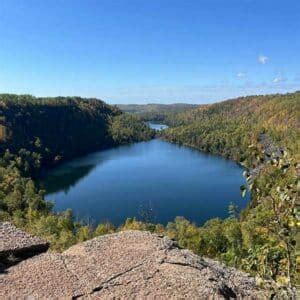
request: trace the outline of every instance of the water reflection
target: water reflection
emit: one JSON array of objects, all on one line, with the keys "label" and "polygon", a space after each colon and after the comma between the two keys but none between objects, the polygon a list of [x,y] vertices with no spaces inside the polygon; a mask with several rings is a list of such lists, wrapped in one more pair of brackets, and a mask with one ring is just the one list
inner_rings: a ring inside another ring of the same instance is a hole
[{"label": "water reflection", "polygon": [[41,182],[41,187],[46,190],[46,195],[58,192],[58,191],[62,191],[66,194],[69,192],[70,188],[76,185],[81,179],[89,174],[93,169],[97,165],[73,166],[62,168],[62,172],[58,170],[54,172],[50,172],[47,176],[47,180]]},{"label": "water reflection", "polygon": [[[55,193],[60,192],[64,192],[66,195],[72,187],[79,183],[81,179],[87,176],[93,169],[111,161],[116,161],[120,159],[129,159],[138,155],[145,154],[147,151],[147,147],[135,147],[135,143],[130,145],[127,145],[89,154],[83,157],[75,159],[69,162],[64,163],[56,168],[49,171],[44,175],[40,182],[40,186],[46,191],[46,195]],[[146,144],[146,142],[142,142],[141,144]]]}]

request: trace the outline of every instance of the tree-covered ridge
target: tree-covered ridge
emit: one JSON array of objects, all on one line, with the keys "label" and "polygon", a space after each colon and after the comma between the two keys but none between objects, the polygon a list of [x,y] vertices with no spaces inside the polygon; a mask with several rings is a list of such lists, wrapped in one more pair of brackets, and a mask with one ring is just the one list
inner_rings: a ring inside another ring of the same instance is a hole
[{"label": "tree-covered ridge", "polygon": [[175,103],[173,104],[157,104],[153,103],[154,104],[119,104],[116,106],[124,112],[140,116],[143,120],[148,121],[160,121],[168,123],[170,116],[176,114],[191,110],[200,106],[196,104]]},{"label": "tree-covered ridge", "polygon": [[285,147],[294,155],[299,154],[299,129],[300,92],[282,95],[254,96],[244,97],[213,104],[190,111],[175,115],[173,118],[174,127],[164,132],[164,137],[169,140],[175,142],[198,148],[200,150],[222,155],[226,157],[232,158],[239,162],[243,162],[249,167],[251,163],[249,160],[251,156],[248,146],[252,144],[257,144],[260,133],[266,133],[279,145]]},{"label": "tree-covered ridge", "polygon": [[141,141],[146,141],[152,139],[155,135],[155,130],[153,130],[147,125],[143,121],[141,117],[129,114],[122,114],[115,117],[112,122],[109,131],[111,137],[116,144],[127,144],[136,142]]},{"label": "tree-covered ridge", "polygon": [[108,105],[102,101],[95,99],[86,99],[74,97],[38,98],[27,95],[18,95],[2,94],[0,97],[1,124],[6,135],[2,136],[1,147],[2,151],[8,149],[12,152],[16,152],[23,148],[28,151],[40,153],[43,164],[50,164],[61,159],[66,159],[94,149],[110,146],[112,142],[108,131],[109,123],[113,117],[121,113],[117,108]]},{"label": "tree-covered ridge", "polygon": [[[88,99],[77,97],[69,97],[39,98],[27,95],[0,94],[0,149],[2,153],[8,148],[12,153],[18,153],[21,149],[20,157],[31,156],[36,165],[50,165],[79,155],[97,149],[101,149],[128,142],[151,139],[153,135],[153,131],[148,128],[140,119],[134,117],[130,118],[121,116],[122,112],[118,108],[109,105],[98,99]],[[115,132],[115,128],[118,128],[119,136]]]}]

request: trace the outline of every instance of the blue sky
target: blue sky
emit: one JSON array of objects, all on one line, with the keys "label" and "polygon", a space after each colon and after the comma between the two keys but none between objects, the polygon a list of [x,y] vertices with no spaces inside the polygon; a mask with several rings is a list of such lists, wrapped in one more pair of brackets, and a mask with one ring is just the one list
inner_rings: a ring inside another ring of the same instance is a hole
[{"label": "blue sky", "polygon": [[176,102],[207,103],[242,95],[274,93],[300,90],[300,0],[158,0],[36,0],[0,0],[0,92],[25,93],[41,96],[74,95],[100,98],[110,103],[146,103],[151,102],[172,103]]}]

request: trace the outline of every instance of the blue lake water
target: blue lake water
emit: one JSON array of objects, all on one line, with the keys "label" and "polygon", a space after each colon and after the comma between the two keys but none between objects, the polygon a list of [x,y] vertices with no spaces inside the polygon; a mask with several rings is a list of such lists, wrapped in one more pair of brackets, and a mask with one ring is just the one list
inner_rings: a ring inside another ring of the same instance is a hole
[{"label": "blue lake water", "polygon": [[182,216],[198,224],[202,224],[207,220],[214,217],[219,217],[223,218],[228,216],[228,206],[231,201],[241,208],[246,206],[249,196],[241,199],[239,187],[246,182],[242,175],[243,169],[234,162],[218,157],[199,152],[195,150],[156,139],[148,142],[143,142],[111,149],[90,154],[63,164],[48,172],[42,183],[47,192],[46,198],[55,202],[55,209],[59,211],[71,208],[77,218],[97,223],[108,220],[117,225],[121,224],[128,217],[135,217],[139,219],[166,224],[177,216]]},{"label": "blue lake water", "polygon": [[160,131],[164,129],[168,128],[168,126],[164,124],[153,122],[149,122],[151,121],[145,123],[149,126],[149,127],[158,131]]}]

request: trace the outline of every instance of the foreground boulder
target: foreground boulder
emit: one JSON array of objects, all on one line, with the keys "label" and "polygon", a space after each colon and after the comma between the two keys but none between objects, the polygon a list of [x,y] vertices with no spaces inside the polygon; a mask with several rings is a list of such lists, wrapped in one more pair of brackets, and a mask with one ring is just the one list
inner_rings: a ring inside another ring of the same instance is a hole
[{"label": "foreground boulder", "polygon": [[43,239],[32,235],[25,232],[17,228],[9,222],[0,222],[0,260],[6,259],[11,256],[17,257],[21,257],[23,258],[32,256],[47,251],[48,247],[49,247],[49,243]]},{"label": "foreground boulder", "polygon": [[214,261],[201,258],[187,250],[179,249],[173,241],[167,238],[146,232],[134,231],[127,231],[95,238],[84,243],[73,246],[62,254],[52,253],[45,253],[23,261],[17,265],[8,268],[5,273],[0,274],[0,298],[17,298],[21,297],[40,298],[66,297],[75,298],[108,298],[137,299],[146,298],[150,299],[157,298],[213,298],[223,299],[247,297],[257,299],[260,294],[253,278],[244,273],[232,268],[228,268]]}]

